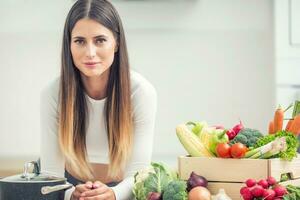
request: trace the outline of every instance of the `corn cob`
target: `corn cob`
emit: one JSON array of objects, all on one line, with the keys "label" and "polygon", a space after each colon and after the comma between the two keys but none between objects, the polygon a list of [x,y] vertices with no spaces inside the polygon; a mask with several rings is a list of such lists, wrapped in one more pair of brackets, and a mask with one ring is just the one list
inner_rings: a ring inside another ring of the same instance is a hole
[{"label": "corn cob", "polygon": [[183,146],[189,154],[193,157],[205,156],[208,157],[213,157],[213,153],[212,155],[205,146],[196,135],[195,135],[189,130],[185,124],[181,124],[176,127],[176,133],[178,138]]},{"label": "corn cob", "polygon": [[200,140],[204,145],[207,149],[209,149],[211,142],[212,134],[208,131],[211,131],[207,128],[206,128],[202,129],[202,130],[198,137],[199,137]]}]

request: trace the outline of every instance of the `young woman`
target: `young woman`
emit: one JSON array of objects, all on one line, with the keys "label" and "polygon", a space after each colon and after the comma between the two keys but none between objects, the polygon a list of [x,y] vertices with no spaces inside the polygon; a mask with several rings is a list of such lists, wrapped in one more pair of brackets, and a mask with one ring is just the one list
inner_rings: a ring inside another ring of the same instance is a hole
[{"label": "young woman", "polygon": [[120,18],[114,7],[106,0],[78,0],[71,9],[67,17],[64,29],[60,78],[54,81],[42,91],[41,100],[41,163],[42,171],[60,176],[66,176],[69,182],[77,186],[66,191],[65,199],[78,200],[96,200],[101,199],[112,200],[131,199],[134,174],[139,170],[148,166],[151,160],[153,135],[156,109],[156,92],[153,86],[140,75],[130,70],[124,32]]}]

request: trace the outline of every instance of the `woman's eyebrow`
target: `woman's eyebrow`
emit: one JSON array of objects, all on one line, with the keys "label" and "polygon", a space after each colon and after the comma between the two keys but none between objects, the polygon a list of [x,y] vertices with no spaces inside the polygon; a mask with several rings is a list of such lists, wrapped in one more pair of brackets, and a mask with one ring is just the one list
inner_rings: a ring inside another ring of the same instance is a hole
[{"label": "woman's eyebrow", "polygon": [[105,35],[98,35],[94,37],[95,39],[100,38],[107,38],[107,36]]},{"label": "woman's eyebrow", "polygon": [[[94,37],[95,39],[100,38],[107,38],[107,36],[105,35],[98,35]],[[80,36],[77,36],[73,37],[73,39],[86,39],[84,37]]]},{"label": "woman's eyebrow", "polygon": [[80,39],[84,40],[85,38],[81,36],[74,36],[76,37],[71,38],[75,40],[76,39]]}]

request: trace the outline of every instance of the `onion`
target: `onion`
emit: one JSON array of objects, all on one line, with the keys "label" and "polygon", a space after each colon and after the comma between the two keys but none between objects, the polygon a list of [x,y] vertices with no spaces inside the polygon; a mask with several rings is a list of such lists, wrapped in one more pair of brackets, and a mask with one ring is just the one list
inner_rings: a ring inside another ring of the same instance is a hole
[{"label": "onion", "polygon": [[149,192],[147,196],[147,200],[161,200],[162,198],[160,197],[162,197],[161,193],[155,192]]},{"label": "onion", "polygon": [[211,195],[208,189],[204,187],[200,186],[196,186],[198,187],[194,187],[188,194],[188,200],[209,200],[211,199]]},{"label": "onion", "polygon": [[193,188],[197,186],[207,187],[207,183],[208,183],[206,179],[207,178],[205,178],[202,176],[198,175],[193,171],[190,175],[190,176],[187,182],[187,190],[189,191]]}]

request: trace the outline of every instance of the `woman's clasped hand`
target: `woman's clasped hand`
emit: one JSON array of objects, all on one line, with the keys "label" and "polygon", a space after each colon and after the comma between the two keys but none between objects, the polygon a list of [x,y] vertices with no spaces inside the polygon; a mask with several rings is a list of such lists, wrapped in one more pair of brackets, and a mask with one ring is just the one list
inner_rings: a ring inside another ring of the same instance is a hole
[{"label": "woman's clasped hand", "polygon": [[115,200],[115,196],[113,190],[105,184],[99,181],[95,181],[94,183],[90,181],[89,181],[84,184],[78,184],[75,188],[75,190],[72,195],[71,200]]}]

